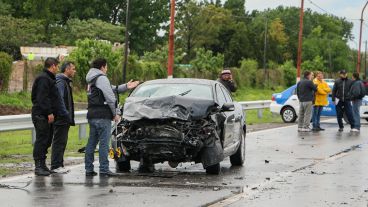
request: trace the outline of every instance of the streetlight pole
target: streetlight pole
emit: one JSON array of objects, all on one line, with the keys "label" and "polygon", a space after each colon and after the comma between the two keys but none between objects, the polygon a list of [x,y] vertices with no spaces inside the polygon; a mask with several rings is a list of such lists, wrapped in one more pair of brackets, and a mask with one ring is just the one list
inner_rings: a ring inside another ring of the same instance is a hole
[{"label": "streetlight pole", "polygon": [[125,31],[125,40],[124,55],[123,72],[123,83],[127,82],[126,81],[126,73],[128,58],[129,39],[128,25],[129,19],[129,0],[127,0],[126,10],[126,14]]},{"label": "streetlight pole", "polygon": [[364,6],[361,13],[360,26],[360,32],[359,41],[358,54],[357,67],[356,69],[358,73],[360,72],[360,68],[361,60],[360,56],[361,48],[362,32],[363,20],[364,22],[363,17],[364,11],[368,3],[368,1],[367,1]]},{"label": "streetlight pole", "polygon": [[173,74],[174,58],[174,27],[175,9],[175,0],[171,0],[171,7],[170,24],[169,40],[169,44],[168,65],[168,78],[173,78]]},{"label": "streetlight pole", "polygon": [[301,0],[300,17],[300,25],[299,32],[298,49],[297,66],[297,82],[301,81],[300,80],[301,70],[301,64],[302,46],[302,41],[303,29],[303,25],[304,7],[304,0]]}]

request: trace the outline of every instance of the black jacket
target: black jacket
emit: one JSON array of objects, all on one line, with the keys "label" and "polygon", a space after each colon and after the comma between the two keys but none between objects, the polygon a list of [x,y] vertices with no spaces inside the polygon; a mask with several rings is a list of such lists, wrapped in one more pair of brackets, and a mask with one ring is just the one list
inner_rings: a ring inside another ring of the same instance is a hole
[{"label": "black jacket", "polygon": [[344,102],[346,101],[350,101],[351,100],[350,91],[352,84],[353,83],[352,80],[347,78],[345,79],[340,78],[335,81],[332,92],[332,101],[335,101],[336,99],[337,98]]},{"label": "black jacket", "polygon": [[366,94],[364,85],[362,81],[360,80],[357,80],[353,81],[350,91],[351,100],[356,100],[360,99],[361,100],[364,96]]},{"label": "black jacket", "polygon": [[32,107],[32,115],[40,115],[47,116],[51,114],[58,115],[58,110],[60,106],[60,98],[58,92],[58,90],[56,86],[55,75],[46,69],[44,69],[35,79],[33,83],[31,97],[33,106]]},{"label": "black jacket", "polygon": [[61,98],[61,101],[60,114],[63,114],[63,116],[59,116],[55,121],[55,124],[69,124],[73,126],[75,125],[74,114],[74,105],[72,89],[72,80],[64,75],[65,74],[57,74],[56,77],[56,85]]},{"label": "black jacket", "polygon": [[314,100],[314,95],[317,90],[317,86],[313,83],[313,81],[306,79],[302,79],[297,85],[297,95],[300,102],[309,102]]},{"label": "black jacket", "polygon": [[224,85],[230,92],[234,92],[238,89],[237,88],[234,82],[229,80],[229,81],[224,80],[222,79],[218,79],[217,81]]}]

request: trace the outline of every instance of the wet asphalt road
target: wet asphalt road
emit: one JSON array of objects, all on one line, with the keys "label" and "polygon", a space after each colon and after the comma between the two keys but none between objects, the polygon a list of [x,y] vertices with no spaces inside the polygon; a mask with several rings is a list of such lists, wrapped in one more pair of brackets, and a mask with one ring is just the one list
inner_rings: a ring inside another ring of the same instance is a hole
[{"label": "wet asphalt road", "polygon": [[[170,168],[166,163],[156,165],[157,172],[153,174],[141,174],[137,172],[138,163],[133,163],[133,172],[112,178],[85,178],[83,165],[71,166],[71,173],[46,177],[35,177],[31,175],[2,179],[0,181],[3,186],[0,190],[0,206],[151,206],[226,206],[291,206],[368,206],[368,125],[363,125],[360,134],[350,133],[347,126],[345,132],[338,133],[334,119],[321,124],[327,131],[316,133],[296,133],[296,126],[290,126],[251,133],[247,134],[247,151],[245,167],[232,168],[228,159],[222,162],[222,174],[218,176],[210,176],[206,175],[200,164],[183,164],[174,169]],[[110,169],[114,171],[114,165],[111,161]],[[3,188],[8,186],[14,189]]]}]

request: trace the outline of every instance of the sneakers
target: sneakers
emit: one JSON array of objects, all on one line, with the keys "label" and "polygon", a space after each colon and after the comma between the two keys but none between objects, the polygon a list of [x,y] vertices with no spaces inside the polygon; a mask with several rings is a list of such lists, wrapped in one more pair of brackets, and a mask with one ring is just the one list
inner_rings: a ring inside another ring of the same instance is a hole
[{"label": "sneakers", "polygon": [[60,167],[52,170],[54,173],[62,174],[65,174],[71,171],[63,167]]},{"label": "sneakers", "polygon": [[303,129],[304,128],[298,128],[298,132],[301,132]]},{"label": "sneakers", "polygon": [[339,128],[338,131],[339,132],[343,132],[344,129],[343,128]]},{"label": "sneakers", "polygon": [[309,128],[302,128],[301,132],[311,132],[311,129]]},{"label": "sneakers", "polygon": [[351,132],[360,132],[360,130],[355,128],[353,128],[352,127]]},{"label": "sneakers", "polygon": [[317,132],[322,131],[318,128],[313,128],[312,130],[313,132]]},{"label": "sneakers", "polygon": [[94,171],[90,172],[86,172],[86,177],[92,177],[98,175],[98,173]]},{"label": "sneakers", "polygon": [[324,131],[326,130],[320,127],[318,127],[319,131]]}]

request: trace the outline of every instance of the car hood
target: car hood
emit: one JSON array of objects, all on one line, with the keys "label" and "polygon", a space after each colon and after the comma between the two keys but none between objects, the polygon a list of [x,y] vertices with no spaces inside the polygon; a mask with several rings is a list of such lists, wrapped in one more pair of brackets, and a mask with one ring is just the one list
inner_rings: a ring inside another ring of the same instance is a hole
[{"label": "car hood", "polygon": [[185,121],[189,121],[198,119],[203,118],[208,116],[214,107],[217,107],[217,105],[213,100],[193,98],[194,97],[174,96],[169,96],[165,97],[150,98],[144,97],[128,97],[124,105],[123,118],[129,121],[135,121],[143,119],[176,119]]}]

